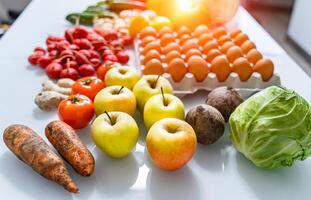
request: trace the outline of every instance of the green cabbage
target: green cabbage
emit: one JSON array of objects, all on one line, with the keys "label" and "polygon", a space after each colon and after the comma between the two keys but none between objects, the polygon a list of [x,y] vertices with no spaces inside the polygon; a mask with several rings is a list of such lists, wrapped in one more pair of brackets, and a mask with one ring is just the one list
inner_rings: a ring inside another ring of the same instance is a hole
[{"label": "green cabbage", "polygon": [[292,166],[295,160],[305,160],[311,153],[311,108],[308,102],[295,92],[291,90],[282,87],[272,86],[252,96],[238,107],[232,114],[229,119],[230,129],[230,138],[235,148],[251,161],[257,166],[262,168],[269,169],[278,168],[282,166]]}]

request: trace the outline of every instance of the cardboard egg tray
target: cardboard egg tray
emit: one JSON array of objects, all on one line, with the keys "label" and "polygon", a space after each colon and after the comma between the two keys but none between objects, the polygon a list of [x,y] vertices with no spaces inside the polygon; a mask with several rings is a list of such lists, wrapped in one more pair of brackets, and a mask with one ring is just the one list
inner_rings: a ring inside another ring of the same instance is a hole
[{"label": "cardboard egg tray", "polygon": [[[165,61],[166,56],[162,53],[160,57],[162,64],[163,69],[164,67],[164,72],[163,76],[169,80],[172,85],[174,89],[174,93],[180,97],[185,95],[194,93],[199,90],[203,90],[210,91],[218,87],[223,86],[227,86],[232,87],[238,90],[242,96],[246,98],[255,93],[267,87],[281,84],[280,78],[278,74],[274,72],[273,76],[267,81],[263,81],[260,73],[253,72],[250,77],[247,81],[241,81],[239,76],[236,72],[231,72],[228,77],[225,81],[219,81],[215,73],[209,72],[205,79],[200,82],[196,81],[195,77],[191,72],[187,72],[182,80],[178,82],[174,81],[170,73],[167,72],[168,65]],[[239,33],[231,32],[233,33],[224,32],[223,27],[216,34],[223,34],[217,38],[213,36],[213,40],[217,41],[218,49],[222,52],[221,56],[226,56],[226,52],[223,51],[224,45],[227,41],[231,41],[237,46],[241,47],[241,49],[249,51],[253,49],[248,49],[242,44],[249,40],[248,36],[239,31]],[[139,34],[135,41],[134,46],[135,48],[137,65],[137,70],[143,74],[145,68],[144,61],[145,58],[144,53],[144,49],[141,45],[140,35]],[[204,45],[200,45],[199,49],[202,53],[201,57],[207,61],[208,67],[211,67],[211,63],[207,58],[208,52],[204,53],[203,48]],[[181,41],[178,38],[178,33],[173,31],[173,35],[175,39],[174,42],[180,44]],[[182,53],[181,57],[186,63],[186,55]],[[244,57],[248,59],[247,51],[243,51]],[[190,39],[197,39],[192,32]],[[256,63],[251,63],[250,58],[249,61],[253,67]],[[215,35],[212,31],[208,34]],[[231,67],[233,62],[230,62]],[[159,39],[159,36],[156,37]]]}]

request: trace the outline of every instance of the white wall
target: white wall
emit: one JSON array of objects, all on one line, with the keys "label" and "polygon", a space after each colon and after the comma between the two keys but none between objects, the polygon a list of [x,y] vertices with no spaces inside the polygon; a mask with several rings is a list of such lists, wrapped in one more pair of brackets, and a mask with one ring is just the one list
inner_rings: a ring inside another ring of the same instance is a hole
[{"label": "white wall", "polygon": [[288,30],[288,34],[291,38],[293,40],[311,56],[311,4],[311,0],[296,0],[295,3]]},{"label": "white wall", "polygon": [[20,11],[24,9],[31,0],[0,0],[1,5],[2,5],[8,9],[16,10]]}]

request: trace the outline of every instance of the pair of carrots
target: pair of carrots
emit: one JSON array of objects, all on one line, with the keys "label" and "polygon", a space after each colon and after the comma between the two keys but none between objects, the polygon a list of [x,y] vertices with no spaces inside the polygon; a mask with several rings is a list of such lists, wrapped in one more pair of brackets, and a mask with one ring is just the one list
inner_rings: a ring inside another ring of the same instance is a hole
[{"label": "pair of carrots", "polygon": [[[31,167],[35,171],[44,177],[61,185],[68,191],[74,193],[78,193],[79,189],[71,178],[62,159],[52,150],[42,138],[31,129],[23,125],[12,125],[5,129],[3,136],[3,139],[8,148],[22,161]],[[72,165],[76,172],[83,176],[89,176],[93,173],[95,164],[93,156],[79,138],[73,129],[68,125],[60,121],[53,121],[46,126],[45,133],[46,136],[50,142],[67,162]]]}]

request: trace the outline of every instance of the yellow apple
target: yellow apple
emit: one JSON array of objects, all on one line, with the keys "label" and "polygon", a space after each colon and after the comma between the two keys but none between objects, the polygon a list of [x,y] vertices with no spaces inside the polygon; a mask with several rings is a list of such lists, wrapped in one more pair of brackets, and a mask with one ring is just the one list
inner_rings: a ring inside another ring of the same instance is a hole
[{"label": "yellow apple", "polygon": [[145,125],[148,130],[155,122],[156,122],[164,118],[175,118],[179,119],[184,120],[185,115],[184,106],[181,100],[175,96],[171,94],[167,94],[161,93],[163,94],[158,94],[150,98],[145,105],[144,110],[143,116]]},{"label": "yellow apple", "polygon": [[165,78],[161,76],[155,75],[145,75],[137,82],[133,89],[134,94],[136,98],[138,107],[141,112],[143,112],[144,107],[145,103],[149,100],[149,98],[157,94],[161,94],[161,89],[162,87],[164,93],[173,93],[173,89],[169,81]]},{"label": "yellow apple", "polygon": [[109,112],[100,115],[96,118],[92,124],[91,129],[92,138],[97,147],[101,150],[106,154],[110,156],[115,158],[119,158],[127,156],[132,150],[135,146],[138,140],[139,132],[138,126],[135,121],[131,116],[126,113],[120,112]]},{"label": "yellow apple", "polygon": [[140,79],[140,76],[136,70],[132,68],[123,66],[118,66],[120,67],[115,67],[111,69],[106,73],[105,78],[105,84],[106,86],[119,85],[124,86],[130,89],[131,90],[139,79]]},{"label": "yellow apple", "polygon": [[193,129],[189,124],[184,121],[178,119],[172,118],[165,118],[155,123],[150,129],[147,135],[146,140],[146,144],[149,155],[151,159],[156,165],[162,169],[167,170],[174,170],[178,169],[182,167],[191,159],[194,154],[196,150],[197,142],[196,135]]},{"label": "yellow apple", "polygon": [[121,86],[110,86],[101,90],[95,97],[94,102],[94,106],[95,112],[97,116],[104,113],[105,111],[109,112],[112,111],[116,111],[125,112],[131,115],[132,116],[134,116],[136,109],[136,99],[132,91],[125,87]]}]

